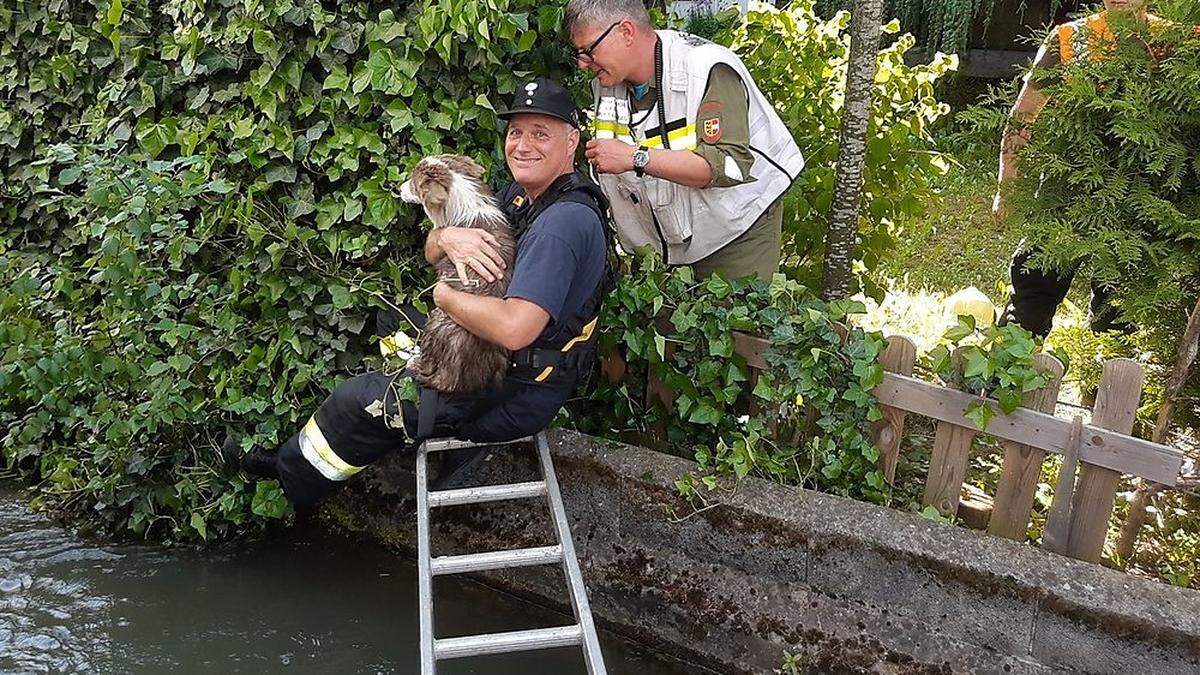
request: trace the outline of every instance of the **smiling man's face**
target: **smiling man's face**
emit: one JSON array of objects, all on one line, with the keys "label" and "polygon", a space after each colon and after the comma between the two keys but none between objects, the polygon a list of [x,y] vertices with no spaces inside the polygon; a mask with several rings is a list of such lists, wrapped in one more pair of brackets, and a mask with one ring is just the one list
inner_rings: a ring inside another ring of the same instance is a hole
[{"label": "smiling man's face", "polygon": [[552,116],[534,113],[516,114],[510,119],[505,139],[505,153],[506,161],[515,181],[519,184],[532,196],[540,195],[556,178],[572,170],[575,150],[579,140],[578,131],[566,122]]}]

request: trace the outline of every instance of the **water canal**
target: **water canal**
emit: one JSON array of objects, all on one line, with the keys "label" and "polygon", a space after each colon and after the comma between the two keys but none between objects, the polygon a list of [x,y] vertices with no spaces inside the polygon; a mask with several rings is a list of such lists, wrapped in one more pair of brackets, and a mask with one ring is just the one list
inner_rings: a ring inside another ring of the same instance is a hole
[{"label": "water canal", "polygon": [[[90,541],[28,510],[18,489],[0,483],[0,673],[72,672],[135,673],[417,673],[416,579],[413,561],[361,541],[340,537],[314,527],[289,529],[265,540],[225,551],[178,550]],[[438,635],[453,635],[569,624],[572,619],[466,580],[437,580]],[[584,672],[578,649],[559,650],[444,662],[438,673],[535,673],[554,675]],[[611,634],[601,635],[610,672],[655,675],[690,672],[681,665],[667,662]]]}]

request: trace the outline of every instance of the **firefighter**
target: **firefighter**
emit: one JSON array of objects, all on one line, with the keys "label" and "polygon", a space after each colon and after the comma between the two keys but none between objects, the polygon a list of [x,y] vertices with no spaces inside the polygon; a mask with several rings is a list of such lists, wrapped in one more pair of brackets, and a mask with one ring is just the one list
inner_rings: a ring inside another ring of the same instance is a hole
[{"label": "firefighter", "polygon": [[[1000,185],[993,204],[993,211],[997,220],[1005,219],[1006,211],[1002,196],[1003,187],[1016,179],[1018,172],[1018,152],[1029,141],[1029,128],[1050,100],[1043,90],[1046,83],[1034,74],[1080,58],[1102,59],[1112,48],[1114,37],[1109,24],[1111,12],[1130,12],[1136,20],[1154,25],[1168,25],[1165,20],[1150,14],[1145,0],[1104,0],[1104,11],[1054,27],[1034,58],[1033,68],[1023,77],[1023,84],[1002,137],[998,181]],[[1028,262],[1035,252],[1027,248],[1023,243],[1014,254],[1010,268],[1013,291],[1006,317],[1034,334],[1044,337],[1049,334],[1057,307],[1066,297],[1078,265],[1059,271],[1029,267]],[[1111,289],[1094,282],[1091,285],[1090,324],[1093,331],[1128,330],[1129,326],[1118,322],[1116,308],[1110,302]]]},{"label": "firefighter", "polygon": [[[406,373],[369,372],[342,383],[319,407],[302,430],[273,452],[255,448],[240,462],[244,471],[257,478],[278,478],[289,501],[299,508],[310,507],[355,473],[393,449],[413,450],[424,438],[451,436],[479,442],[510,440],[533,434],[546,427],[592,366],[598,314],[611,277],[608,257],[607,203],[596,185],[573,169],[580,134],[578,110],[561,84],[540,78],[520,85],[512,106],[499,116],[508,121],[504,156],[515,181],[497,195],[517,234],[517,253],[508,290],[503,298],[474,296],[438,283],[433,292],[434,303],[468,331],[513,350],[512,366],[500,386],[472,395],[447,395],[417,387]],[[424,250],[431,264],[446,256],[453,262],[494,274],[499,257],[487,238],[464,228],[433,229]]]},{"label": "firefighter", "polygon": [[729,278],[754,274],[768,281],[779,266],[782,219],[781,198],[803,169],[804,159],[791,134],[733,51],[698,37],[670,30],[654,31],[641,0],[570,0],[565,7],[564,24],[580,68],[592,72],[594,140],[587,143],[586,154],[610,203],[620,241],[627,250],[648,246],[660,253],[668,265],[691,264],[701,277],[720,271]]}]

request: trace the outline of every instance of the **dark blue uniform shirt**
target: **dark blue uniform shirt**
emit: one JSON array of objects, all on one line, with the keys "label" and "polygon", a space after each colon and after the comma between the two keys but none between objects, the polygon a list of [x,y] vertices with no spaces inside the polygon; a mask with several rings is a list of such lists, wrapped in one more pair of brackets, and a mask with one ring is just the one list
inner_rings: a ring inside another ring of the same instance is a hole
[{"label": "dark blue uniform shirt", "polygon": [[565,342],[577,334],[578,329],[595,317],[583,315],[586,305],[604,275],[607,251],[603,225],[594,210],[577,202],[557,202],[538,215],[518,242],[513,274],[505,298],[520,298],[538,305],[552,317],[538,340]]}]

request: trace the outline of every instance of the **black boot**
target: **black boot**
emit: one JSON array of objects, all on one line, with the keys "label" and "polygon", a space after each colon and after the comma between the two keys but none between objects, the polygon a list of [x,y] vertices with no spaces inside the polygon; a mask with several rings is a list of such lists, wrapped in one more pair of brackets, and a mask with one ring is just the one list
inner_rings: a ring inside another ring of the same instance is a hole
[{"label": "black boot", "polygon": [[430,485],[430,490],[445,490],[459,487],[464,478],[488,456],[492,448],[488,446],[466,448],[438,453],[441,457],[437,475]]}]

